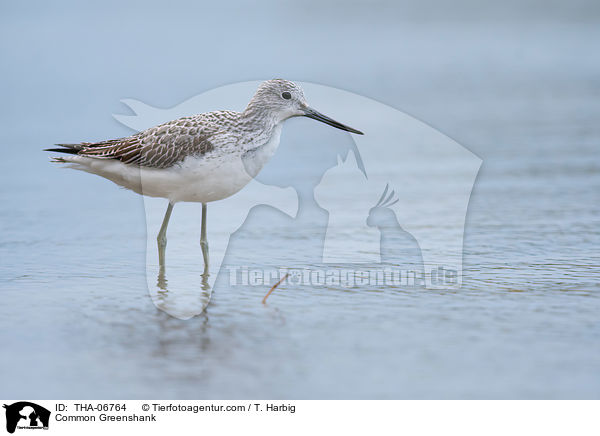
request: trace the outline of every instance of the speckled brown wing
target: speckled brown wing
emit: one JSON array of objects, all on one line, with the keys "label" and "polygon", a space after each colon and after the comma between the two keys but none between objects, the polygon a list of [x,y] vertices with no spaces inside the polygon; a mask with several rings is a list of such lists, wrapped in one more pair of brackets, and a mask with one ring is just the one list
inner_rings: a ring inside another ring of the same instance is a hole
[{"label": "speckled brown wing", "polygon": [[133,164],[145,167],[160,168],[167,168],[184,160],[189,155],[204,155],[215,147],[210,141],[211,137],[220,131],[218,126],[210,122],[205,117],[200,116],[185,117],[151,128],[129,137],[93,143],[81,143],[76,146],[78,155],[102,159],[116,159],[127,164]]}]

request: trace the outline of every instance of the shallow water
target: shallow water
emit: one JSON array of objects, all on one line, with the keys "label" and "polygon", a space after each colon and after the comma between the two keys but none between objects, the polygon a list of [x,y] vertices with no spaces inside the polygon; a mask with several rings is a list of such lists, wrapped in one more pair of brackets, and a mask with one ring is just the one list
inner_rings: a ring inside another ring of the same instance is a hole
[{"label": "shallow water", "polygon": [[[81,53],[83,65],[94,65],[94,58],[62,31],[38,43],[48,51],[40,57],[24,60],[18,53],[34,42],[21,39],[14,48],[2,42],[2,50],[21,67],[39,65],[38,71],[20,73],[13,63],[5,73],[17,83],[8,93],[2,132],[0,239],[1,326],[0,397],[25,398],[598,398],[600,353],[599,299],[600,143],[600,63],[594,49],[599,37],[596,23],[565,23],[552,16],[542,23],[521,22],[513,18],[486,23],[442,22],[400,26],[378,15],[381,22],[370,33],[342,23],[334,36],[363,52],[363,59],[336,66],[326,48],[315,46],[314,65],[295,72],[285,46],[298,49],[304,44],[292,38],[275,43],[285,65],[281,75],[335,85],[395,106],[441,130],[484,160],[469,204],[464,240],[463,286],[457,290],[435,290],[410,287],[281,286],[261,305],[268,286],[228,286],[226,271],[217,278],[217,288],[205,313],[183,322],[154,307],[146,280],[146,219],[143,199],[94,176],[51,166],[41,148],[54,142],[127,135],[128,131],[108,117],[124,110],[115,102],[131,95],[158,105],[171,106],[213,85],[273,76],[274,64],[253,68],[251,77],[219,76],[217,71],[179,81],[172,70],[160,70],[174,82],[161,84],[161,90],[134,84],[138,65],[127,65],[104,82],[92,68],[77,78],[58,70],[64,56],[60,42]],[[231,261],[253,266],[312,265],[323,241],[317,236],[323,212],[311,198],[315,156],[320,156],[319,165],[335,165],[338,153],[348,148],[349,138],[307,120],[293,120],[285,127],[280,151],[259,178],[262,182],[296,187],[303,213],[294,220],[266,207],[258,207],[230,243]],[[188,238],[199,259],[199,207],[192,205],[176,205],[170,230],[198,227]],[[167,287],[186,285],[201,292],[199,272],[170,263],[167,247]],[[86,41],[99,50],[119,38],[118,34]],[[325,153],[306,139],[317,137],[334,147]],[[141,56],[117,45],[115,57]],[[3,32],[20,33],[16,19]],[[262,43],[268,29],[248,37]],[[77,23],[78,10],[61,19]],[[285,9],[265,16],[275,19],[286,15]],[[340,185],[340,201],[351,195]],[[196,216],[196,224],[182,220]]]}]

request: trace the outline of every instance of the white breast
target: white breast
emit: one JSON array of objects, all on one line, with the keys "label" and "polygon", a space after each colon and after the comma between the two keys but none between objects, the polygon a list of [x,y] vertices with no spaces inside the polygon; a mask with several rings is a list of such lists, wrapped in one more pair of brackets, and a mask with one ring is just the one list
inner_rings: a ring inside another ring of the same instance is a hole
[{"label": "white breast", "polygon": [[280,123],[273,128],[272,133],[268,141],[265,143],[249,150],[243,154],[242,159],[247,172],[253,179],[257,175],[267,162],[269,161],[276,151],[279,145],[282,127],[282,123]]},{"label": "white breast", "polygon": [[256,176],[277,150],[280,140],[282,124],[275,126],[270,137],[266,143],[239,153],[226,154],[210,159],[196,159],[185,161],[179,170],[183,179],[178,183],[179,187],[171,196],[172,201],[207,202],[220,200],[228,197],[236,193],[249,183]]}]

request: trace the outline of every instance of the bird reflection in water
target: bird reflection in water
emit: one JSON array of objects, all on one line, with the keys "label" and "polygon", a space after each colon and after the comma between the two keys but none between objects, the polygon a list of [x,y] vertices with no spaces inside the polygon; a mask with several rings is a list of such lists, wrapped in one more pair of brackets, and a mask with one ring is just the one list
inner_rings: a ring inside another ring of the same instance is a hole
[{"label": "bird reflection in water", "polygon": [[[179,289],[177,293],[169,292],[168,281],[166,273],[165,250],[165,246],[159,247],[159,265],[155,292],[151,295],[156,306],[160,309],[180,319],[186,319],[204,311],[209,304],[212,294],[212,290],[208,281],[209,275],[208,266],[205,262],[204,272],[200,275],[200,288],[183,293]],[[207,257],[203,251],[203,256]]]}]

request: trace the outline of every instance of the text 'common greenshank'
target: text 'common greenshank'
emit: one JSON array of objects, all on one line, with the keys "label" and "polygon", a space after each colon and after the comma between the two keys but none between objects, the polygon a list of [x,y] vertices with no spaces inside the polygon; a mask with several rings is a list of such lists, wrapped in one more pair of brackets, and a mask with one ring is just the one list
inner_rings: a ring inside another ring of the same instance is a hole
[{"label": "text 'common greenshank'", "polygon": [[164,252],[166,245],[166,232],[173,205],[181,201],[202,203],[201,244],[206,273],[208,269],[208,246],[206,232],[206,206],[208,202],[224,199],[236,193],[252,180],[272,156],[278,147],[283,122],[291,117],[304,116],[323,122],[339,129],[358,134],[362,132],[340,123],[316,111],[308,106],[301,88],[293,82],[278,79],[262,82],[244,112],[218,111],[180,118],[143,131],[128,137],[92,143],[58,144],[61,148],[53,148],[46,151],[65,153],[69,156],[53,158],[55,162],[68,163],[74,168],[102,176],[121,186],[143,195],[166,198],[169,202],[157,239],[159,251],[159,263],[164,266]]}]

